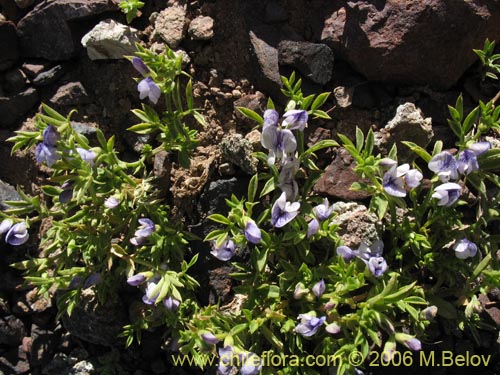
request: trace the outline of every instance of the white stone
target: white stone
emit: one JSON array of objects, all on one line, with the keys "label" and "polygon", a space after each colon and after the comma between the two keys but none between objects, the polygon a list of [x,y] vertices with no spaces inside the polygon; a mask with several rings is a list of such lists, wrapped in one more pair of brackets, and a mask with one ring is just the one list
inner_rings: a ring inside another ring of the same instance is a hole
[{"label": "white stone", "polygon": [[139,41],[137,34],[137,30],[125,25],[118,23],[113,20],[105,20],[96,25],[93,29],[82,38],[81,42],[83,46],[87,48],[88,55],[91,60],[108,59],[121,59],[125,55],[133,55],[136,49],[134,44]]}]

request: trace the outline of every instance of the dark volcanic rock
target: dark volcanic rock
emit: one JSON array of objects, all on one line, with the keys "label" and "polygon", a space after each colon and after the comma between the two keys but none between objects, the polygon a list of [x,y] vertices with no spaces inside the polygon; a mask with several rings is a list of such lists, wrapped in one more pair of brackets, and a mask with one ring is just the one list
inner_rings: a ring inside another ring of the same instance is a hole
[{"label": "dark volcanic rock", "polygon": [[14,23],[7,21],[0,21],[0,71],[7,69],[14,65],[17,60],[19,56],[19,50],[18,41],[17,37],[16,30]]},{"label": "dark volcanic rock", "polygon": [[334,56],[332,51],[327,45],[323,44],[287,40],[279,43],[278,48],[278,60],[280,65],[288,65],[295,68],[304,75],[316,83],[324,85],[331,80],[334,61]]},{"label": "dark volcanic rock", "polygon": [[[106,0],[57,0],[53,1],[43,1],[38,5],[23,18],[18,22],[18,31],[22,52],[24,56],[44,58],[50,60],[65,60],[70,58],[78,48],[81,48],[79,41],[82,35],[73,35],[72,30],[69,23],[76,20],[80,20],[88,17],[100,14],[107,11],[116,10],[116,6],[110,1]],[[89,29],[79,31],[85,33]]]},{"label": "dark volcanic rock", "polygon": [[39,97],[36,89],[32,88],[27,88],[25,91],[9,97],[0,97],[0,126],[10,126],[12,125],[36,105]]},{"label": "dark volcanic rock", "polygon": [[348,2],[346,6],[345,25],[341,25],[345,15],[338,12],[328,19],[322,34],[323,42],[333,47],[341,45],[337,52],[357,70],[371,80],[390,81],[429,85],[439,88],[448,88],[455,84],[469,66],[477,59],[472,49],[481,48],[486,37],[493,41],[500,38],[500,4],[496,2],[488,2],[477,0],[458,2],[454,0],[404,1],[390,0],[388,1],[364,1]]},{"label": "dark volcanic rock", "polygon": [[0,319],[0,344],[5,344],[11,346],[17,346],[21,343],[23,338],[26,334],[26,329],[22,321],[14,316],[11,315],[4,318],[5,319]]}]

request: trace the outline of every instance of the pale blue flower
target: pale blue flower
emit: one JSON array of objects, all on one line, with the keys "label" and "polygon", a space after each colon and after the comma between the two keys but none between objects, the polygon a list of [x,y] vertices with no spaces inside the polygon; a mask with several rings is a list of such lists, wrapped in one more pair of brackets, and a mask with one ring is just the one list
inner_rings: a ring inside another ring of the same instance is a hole
[{"label": "pale blue flower", "polygon": [[297,130],[303,131],[307,124],[308,119],[308,115],[307,111],[303,110],[291,110],[286,112],[283,116],[284,119],[282,123],[282,127],[292,130]]},{"label": "pale blue flower", "polygon": [[130,241],[133,245],[138,246],[142,245],[146,240],[155,230],[155,224],[150,219],[146,218],[142,218],[137,221],[141,224],[137,229],[134,234],[134,236]]},{"label": "pale blue flower", "polygon": [[342,246],[337,247],[336,252],[337,254],[343,258],[345,262],[349,262],[354,259],[355,259],[357,255],[357,251],[356,250],[352,250],[350,247],[342,245]]},{"label": "pale blue flower", "polygon": [[370,246],[365,243],[361,243],[357,250],[353,250],[347,246],[339,246],[336,250],[337,254],[343,258],[347,262],[351,261],[357,257],[363,261],[368,267],[370,271],[375,277],[379,277],[383,275],[387,270],[388,266],[385,260],[382,256],[384,243],[380,240],[377,240]]},{"label": "pale blue flower", "polygon": [[300,207],[300,202],[295,202],[291,203],[286,200],[286,194],[284,191],[279,198],[275,202],[272,208],[271,213],[271,223],[275,228],[280,228],[287,224],[295,218],[298,214]]},{"label": "pale blue flower", "polygon": [[9,230],[13,225],[13,221],[10,219],[4,219],[0,224],[0,235],[4,235],[3,234],[8,232]]},{"label": "pale blue flower", "polygon": [[263,128],[264,129],[268,127],[268,126],[272,126],[277,127],[279,118],[279,115],[277,111],[273,109],[268,109],[264,112],[263,117],[264,121]]},{"label": "pale blue flower", "polygon": [[462,239],[457,241],[454,246],[453,248],[455,252],[455,256],[460,259],[465,259],[470,257],[474,257],[477,253],[477,245],[474,243],[465,238]]},{"label": "pale blue flower", "polygon": [[222,244],[222,245],[218,247],[214,246],[213,250],[212,248],[211,254],[218,259],[222,261],[227,261],[231,259],[234,255],[235,253],[235,245],[233,241],[229,239]]},{"label": "pale blue flower", "polygon": [[322,278],[319,282],[315,283],[315,284],[312,288],[312,290],[313,294],[317,297],[321,297],[321,295],[325,292],[326,288],[326,285],[324,280]]},{"label": "pale blue flower", "polygon": [[262,236],[261,231],[253,220],[248,220],[246,224],[244,234],[245,234],[245,238],[250,242],[254,244],[258,244],[261,242]]},{"label": "pale blue flower", "polygon": [[330,217],[333,212],[334,208],[332,205],[331,207],[327,198],[324,198],[323,203],[318,205],[313,208],[313,212],[314,212],[316,218],[321,222],[325,221]]},{"label": "pale blue flower", "polygon": [[154,281],[148,281],[144,296],[142,297],[142,301],[146,304],[150,305],[154,305],[155,304],[160,292],[158,290],[155,294],[154,292],[158,284]]},{"label": "pale blue flower", "polygon": [[44,142],[38,143],[35,149],[35,158],[38,163],[44,163],[50,167],[54,164],[60,159],[60,155],[58,155],[56,147],[48,146]]},{"label": "pale blue flower", "polygon": [[287,129],[279,129],[276,125],[270,124],[267,126],[263,127],[261,142],[264,148],[269,149],[268,161],[268,165],[274,165],[275,161],[283,159],[289,154],[294,154],[297,148],[297,143],[295,137],[291,131]]},{"label": "pale blue flower", "polygon": [[310,337],[316,334],[319,329],[324,323],[326,319],[325,315],[319,318],[309,314],[300,314],[298,318],[301,322],[295,327],[295,332],[300,334],[305,337]]},{"label": "pale blue flower", "polygon": [[335,335],[341,332],[341,326],[340,326],[336,323],[335,322],[328,324],[325,328],[326,332],[327,332],[330,334]]},{"label": "pale blue flower", "polygon": [[407,187],[411,188],[415,188],[419,186],[423,177],[422,173],[416,169],[410,169],[405,175],[405,182]]},{"label": "pale blue flower", "polygon": [[147,279],[147,278],[144,274],[140,273],[132,276],[127,279],[127,283],[132,286],[138,286],[145,282]]},{"label": "pale blue flower", "polygon": [[433,198],[438,199],[438,206],[450,206],[454,204],[459,198],[462,192],[462,188],[459,184],[455,183],[445,183],[435,188],[434,192],[432,195]]},{"label": "pale blue flower", "polygon": [[177,311],[180,305],[180,301],[170,296],[169,296],[164,299],[163,303],[167,310],[172,311]]},{"label": "pale blue flower", "polygon": [[307,238],[309,238],[311,237],[319,231],[320,225],[319,221],[318,220],[314,218],[308,224]]},{"label": "pale blue flower", "polygon": [[20,222],[11,226],[6,235],[5,241],[11,245],[16,246],[26,243],[29,238],[29,234],[27,228],[26,222]]},{"label": "pale blue flower", "polygon": [[295,179],[296,174],[299,169],[299,162],[297,158],[293,155],[288,155],[283,159],[283,163],[278,180],[279,182],[279,187],[282,191],[286,193],[286,199],[291,201],[295,199],[299,192],[299,188],[297,183]]},{"label": "pale blue flower", "polygon": [[451,180],[456,180],[458,177],[457,163],[455,159],[452,154],[446,151],[443,151],[434,156],[429,162],[428,166],[430,170],[436,173],[442,182],[447,182]]},{"label": "pale blue flower", "polygon": [[218,352],[219,354],[219,359],[218,372],[222,375],[229,375],[233,368],[233,360],[235,355],[234,353],[234,349],[229,345],[228,345],[223,348],[219,348]]},{"label": "pale blue flower", "polygon": [[149,72],[149,70],[142,59],[138,57],[133,57],[132,60],[132,64],[133,66],[141,75],[146,76]]},{"label": "pale blue flower", "polygon": [[383,257],[375,256],[377,257],[371,257],[367,262],[370,271],[375,277],[379,277],[383,275],[387,269],[388,267],[387,263]]},{"label": "pale blue flower", "polygon": [[240,362],[242,365],[240,369],[240,375],[256,375],[261,371],[262,367],[262,360],[255,353],[251,352],[246,352],[241,354],[240,355]]},{"label": "pale blue flower", "polygon": [[42,134],[43,138],[43,143],[47,146],[52,147],[56,147],[59,136],[57,129],[50,125],[48,125],[44,130]]},{"label": "pale blue flower", "polygon": [[201,337],[204,342],[210,345],[214,345],[218,343],[219,341],[215,335],[213,333],[209,332],[206,332],[201,335]]},{"label": "pale blue flower", "polygon": [[87,149],[77,147],[76,150],[82,160],[86,162],[92,166],[94,165],[94,161],[97,155],[94,151],[90,150],[85,150]]},{"label": "pale blue flower", "polygon": [[111,196],[106,199],[104,203],[104,206],[109,209],[113,209],[117,207],[118,206],[120,202],[118,198],[113,196]]},{"label": "pale blue flower", "polygon": [[471,144],[467,149],[475,153],[476,156],[479,156],[485,153],[492,148],[490,142],[484,141],[482,142],[478,142]]},{"label": "pale blue flower", "polygon": [[154,81],[151,77],[147,77],[140,81],[137,87],[140,94],[139,96],[141,100],[142,100],[148,97],[151,102],[155,104],[157,103],[161,95],[161,89]]},{"label": "pale blue flower", "polygon": [[489,142],[478,142],[473,144],[467,149],[461,152],[460,153],[457,160],[457,170],[462,174],[467,175],[474,171],[479,170],[479,164],[477,160],[478,156],[486,152],[490,149],[491,145]]},{"label": "pale blue flower", "polygon": [[101,280],[101,276],[100,273],[93,273],[85,279],[83,286],[83,289],[86,289],[91,287],[92,286],[99,284]]},{"label": "pale blue flower", "polygon": [[72,199],[73,195],[73,188],[74,182],[72,181],[66,181],[61,185],[62,191],[59,195],[59,202],[62,203],[66,203],[70,201]]},{"label": "pale blue flower", "polygon": [[414,169],[410,169],[409,164],[404,164],[397,167],[395,165],[390,168],[383,176],[383,186],[385,191],[390,195],[398,197],[406,197],[406,192],[405,185],[410,188],[414,188],[419,186],[423,176],[418,170]]}]

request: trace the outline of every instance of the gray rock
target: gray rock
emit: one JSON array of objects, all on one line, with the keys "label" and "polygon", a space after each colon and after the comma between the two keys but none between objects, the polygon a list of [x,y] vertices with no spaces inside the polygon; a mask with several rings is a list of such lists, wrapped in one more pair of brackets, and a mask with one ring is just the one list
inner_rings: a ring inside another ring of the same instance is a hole
[{"label": "gray rock", "polygon": [[56,0],[52,1],[44,1],[39,4],[18,22],[18,33],[22,51],[24,56],[45,58],[53,61],[66,60],[72,57],[79,47],[79,45],[75,40],[72,32],[84,34],[86,30],[78,30],[78,23],[72,23],[73,28],[70,27],[69,23],[76,20],[85,19],[102,13],[108,11],[117,10],[116,6],[112,1],[104,0]]},{"label": "gray rock", "polygon": [[49,362],[57,348],[61,333],[61,325],[57,326],[54,331],[41,328],[35,324],[32,324],[31,329],[30,361],[34,366],[43,365]]},{"label": "gray rock", "polygon": [[70,82],[59,87],[55,94],[48,100],[52,105],[63,106],[73,106],[87,103],[89,102],[89,98],[85,89],[80,82]]},{"label": "gray rock", "polygon": [[43,86],[51,84],[57,81],[64,73],[64,69],[62,65],[57,65],[47,70],[37,74],[33,81],[33,84],[37,86]]},{"label": "gray rock", "polygon": [[267,3],[265,11],[265,22],[268,23],[277,23],[287,21],[289,17],[287,12],[285,8],[278,2],[274,0],[272,0]]},{"label": "gray rock", "polygon": [[278,58],[278,49],[264,40],[259,34],[253,31],[250,31],[249,35],[254,54],[256,58],[260,72],[257,76],[260,85],[267,91],[273,94],[279,93],[279,89],[282,85],[279,69]]},{"label": "gray rock", "polygon": [[0,71],[5,70],[13,66],[18,59],[19,55],[19,51],[18,38],[16,32],[16,28],[14,23],[4,20],[0,20]]},{"label": "gray rock", "polygon": [[94,363],[84,360],[77,363],[71,368],[67,374],[70,375],[90,375],[97,374],[97,370],[93,364]]},{"label": "gray rock", "polygon": [[333,204],[334,210],[334,216],[330,223],[339,225],[339,234],[344,242],[344,245],[348,246],[354,249],[358,247],[363,242],[370,244],[379,239],[378,226],[379,221],[376,215],[370,212],[366,206],[353,202],[346,203],[344,202],[337,202]]},{"label": "gray rock", "polygon": [[37,90],[33,88],[27,88],[27,89],[15,95],[8,97],[0,97],[0,126],[11,126],[33,108],[38,102],[39,98]]},{"label": "gray rock", "polygon": [[16,5],[21,9],[25,9],[33,5],[34,4],[34,0],[15,0]]},{"label": "gray rock", "polygon": [[93,29],[82,38],[81,42],[83,46],[87,48],[88,55],[91,60],[108,59],[122,59],[124,55],[133,55],[136,49],[134,44],[139,41],[137,34],[137,30],[125,25],[116,22],[112,20],[105,20],[96,25]]},{"label": "gray rock", "polygon": [[223,157],[235,165],[239,166],[246,174],[252,175],[256,173],[257,171],[258,160],[251,155],[254,152],[252,144],[249,140],[245,139],[241,134],[236,133],[225,136],[222,140],[220,145]]},{"label": "gray rock", "polygon": [[14,93],[18,93],[25,89],[28,83],[27,78],[24,72],[20,69],[13,69],[6,72],[5,77],[5,84],[4,88],[9,92]]},{"label": "gray rock", "polygon": [[188,33],[191,38],[195,40],[209,40],[213,38],[214,34],[214,21],[211,17],[205,16],[199,16],[192,20],[190,24],[189,23]]},{"label": "gray rock", "polygon": [[26,334],[26,329],[22,321],[16,317],[12,315],[0,319],[0,344],[4,344],[15,347],[21,344],[23,338]]},{"label": "gray rock", "polygon": [[80,301],[73,311],[71,317],[64,315],[62,319],[64,327],[74,336],[82,340],[95,344],[106,346],[118,346],[123,345],[123,341],[117,337],[122,331],[124,325],[129,323],[128,322],[125,308],[120,300],[113,300],[109,299],[102,303],[98,301],[97,297],[92,289],[83,289]]},{"label": "gray rock", "polygon": [[182,41],[184,37],[186,29],[186,11],[184,7],[180,6],[173,6],[167,8],[160,12],[155,21],[154,28],[155,33],[159,36],[167,43],[170,48],[176,48]]},{"label": "gray rock", "polygon": [[395,142],[398,148],[398,158],[399,162],[411,161],[416,155],[405,146],[400,143],[402,141],[410,141],[424,148],[428,145],[434,135],[432,127],[432,122],[431,118],[424,118],[422,112],[412,103],[406,103],[401,105],[397,108],[395,117],[383,128],[377,133],[375,138],[377,147],[384,153],[388,152]]},{"label": "gray rock", "polygon": [[296,41],[291,41],[287,40],[279,43],[278,48],[278,60],[280,65],[288,65],[295,68],[304,75],[316,83],[323,85],[329,82],[332,76],[334,61],[334,56],[332,51],[328,46],[324,44]]},{"label": "gray rock", "polygon": [[91,141],[96,141],[97,139],[97,125],[95,124],[85,123],[81,122],[71,121],[71,125],[75,131],[79,134],[84,136]]}]

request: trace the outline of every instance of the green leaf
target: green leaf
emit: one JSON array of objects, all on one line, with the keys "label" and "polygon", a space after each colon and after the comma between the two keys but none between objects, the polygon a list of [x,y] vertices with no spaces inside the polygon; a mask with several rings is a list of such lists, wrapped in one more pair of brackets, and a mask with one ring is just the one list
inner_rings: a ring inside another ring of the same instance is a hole
[{"label": "green leaf", "polygon": [[301,157],[306,156],[308,156],[317,151],[325,148],[334,147],[338,147],[339,145],[336,141],[329,139],[325,140],[322,140],[316,143],[306,150],[301,156]]},{"label": "green leaf", "polygon": [[68,119],[49,106],[43,103],[42,104],[42,108],[45,113],[53,119],[56,120],[63,122],[66,122],[67,120]]},{"label": "green leaf", "polygon": [[478,118],[479,111],[479,107],[475,107],[469,114],[466,118],[463,123],[462,130],[463,128],[463,133],[466,134],[472,129],[472,127]]},{"label": "green leaf", "polygon": [[214,214],[209,216],[208,215],[208,219],[225,225],[230,225],[231,223],[231,221],[226,217],[220,214]]},{"label": "green leaf", "polygon": [[359,153],[362,151],[364,143],[364,135],[362,131],[359,127],[356,127],[356,148]]},{"label": "green leaf", "polygon": [[258,186],[258,174],[254,174],[251,179],[248,186],[248,194],[247,192],[249,202],[254,202]]},{"label": "green leaf", "polygon": [[274,103],[271,98],[272,97],[269,97],[267,103],[267,108],[270,109],[275,109],[275,107]]},{"label": "green leaf", "polygon": [[265,184],[261,192],[259,197],[261,198],[266,195],[270,193],[275,190],[277,186],[276,179],[273,177],[271,177]]},{"label": "green leaf", "polygon": [[400,142],[409,148],[419,156],[427,163],[431,160],[432,156],[424,149],[413,142],[405,141]]},{"label": "green leaf", "polygon": [[264,121],[263,117],[261,116],[257,113],[250,109],[243,107],[237,107],[236,109],[246,117],[257,122],[259,125],[263,125]]},{"label": "green leaf", "polygon": [[373,196],[370,202],[370,211],[371,211],[376,213],[379,220],[382,220],[385,215],[386,214],[389,202],[388,201],[384,195],[375,195],[377,196]]},{"label": "green leaf", "polygon": [[375,141],[374,133],[372,129],[370,127],[370,131],[369,129],[366,139],[365,148],[363,153],[365,157],[372,155],[374,145]]},{"label": "green leaf", "polygon": [[42,186],[42,190],[45,195],[53,197],[59,196],[62,190],[60,188],[53,186],[45,185],[47,186]]},{"label": "green leaf", "polygon": [[434,156],[441,152],[443,147],[443,142],[441,141],[436,141],[434,145],[433,152],[432,151],[432,156]]},{"label": "green leaf", "polygon": [[149,123],[141,123],[136,125],[135,125],[128,128],[127,130],[130,131],[134,132],[138,134],[149,134],[155,131],[156,129]]},{"label": "green leaf", "polygon": [[319,94],[314,101],[311,107],[311,110],[314,111],[317,109],[318,109],[325,103],[328,98],[330,94],[329,92],[324,92],[326,93]]},{"label": "green leaf", "polygon": [[190,109],[194,108],[193,107],[193,103],[192,86],[192,80],[189,80],[187,84],[186,85],[185,93],[186,97],[187,108]]}]

